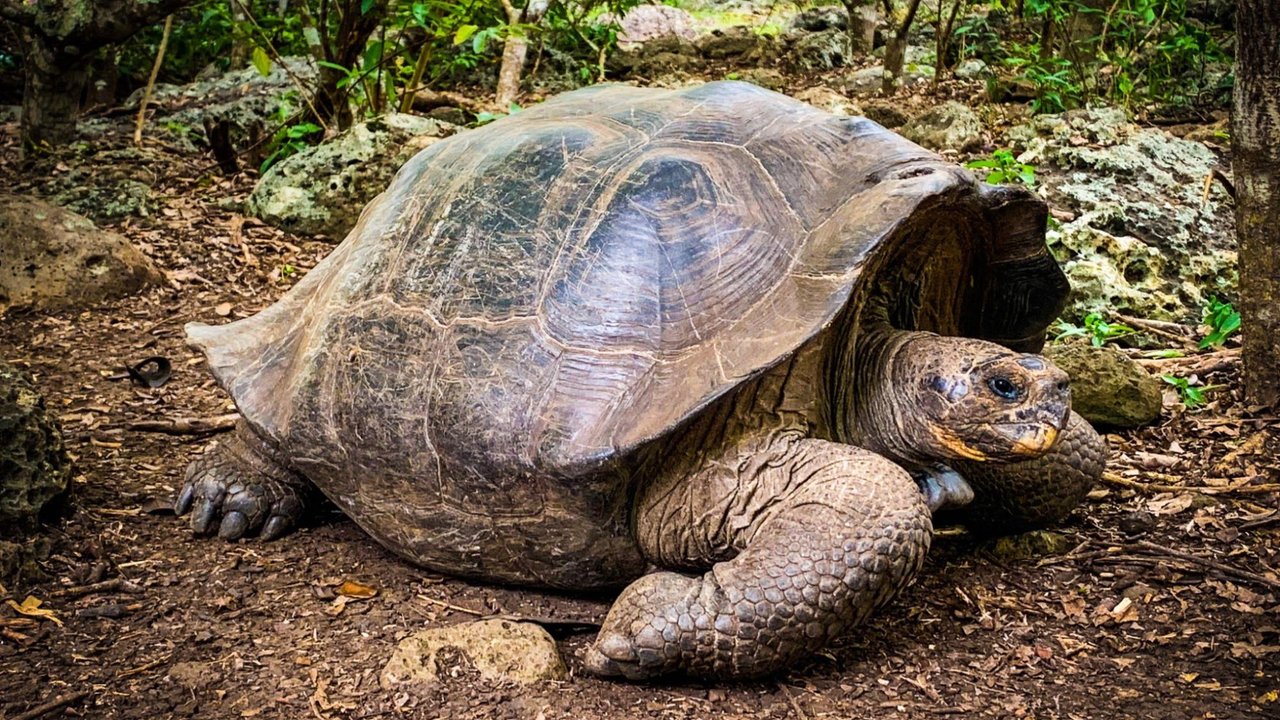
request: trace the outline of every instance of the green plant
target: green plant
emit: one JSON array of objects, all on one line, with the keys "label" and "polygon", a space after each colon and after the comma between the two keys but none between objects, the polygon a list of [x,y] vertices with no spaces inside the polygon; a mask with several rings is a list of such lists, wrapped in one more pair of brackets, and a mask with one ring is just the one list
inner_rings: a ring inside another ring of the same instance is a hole
[{"label": "green plant", "polygon": [[1189,409],[1196,409],[1205,405],[1207,401],[1204,394],[1218,386],[1200,386],[1192,385],[1189,379],[1166,374],[1159,377],[1175,388],[1182,403]]},{"label": "green plant", "polygon": [[323,128],[310,122],[300,122],[283,126],[276,132],[268,146],[269,153],[258,169],[263,174],[273,165],[297,153],[306,148],[323,133]]},{"label": "green plant", "polygon": [[1119,323],[1111,323],[1106,321],[1101,313],[1094,312],[1085,316],[1083,328],[1066,321],[1059,321],[1054,328],[1058,333],[1054,340],[1061,340],[1068,337],[1080,336],[1089,338],[1091,344],[1095,347],[1101,347],[1107,343],[1136,333],[1135,328]]},{"label": "green plant", "polygon": [[1022,184],[1032,188],[1036,185],[1035,166],[1018,161],[1011,151],[1007,149],[1001,149],[993,152],[988,158],[971,161],[965,164],[966,168],[988,170],[984,181],[993,184]]},{"label": "green plant", "polygon": [[1221,301],[1215,296],[1211,296],[1207,304],[1202,310],[1202,323],[1209,328],[1210,332],[1199,342],[1198,347],[1203,349],[1222,346],[1228,338],[1239,330],[1241,326],[1241,317],[1231,303]]}]

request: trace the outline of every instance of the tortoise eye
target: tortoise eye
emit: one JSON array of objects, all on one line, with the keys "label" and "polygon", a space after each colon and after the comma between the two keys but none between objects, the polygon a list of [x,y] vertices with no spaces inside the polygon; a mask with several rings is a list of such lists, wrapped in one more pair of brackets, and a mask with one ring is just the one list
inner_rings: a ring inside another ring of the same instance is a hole
[{"label": "tortoise eye", "polygon": [[996,376],[989,379],[987,383],[988,387],[998,396],[1007,400],[1017,400],[1022,394],[1021,389],[1005,376]]}]

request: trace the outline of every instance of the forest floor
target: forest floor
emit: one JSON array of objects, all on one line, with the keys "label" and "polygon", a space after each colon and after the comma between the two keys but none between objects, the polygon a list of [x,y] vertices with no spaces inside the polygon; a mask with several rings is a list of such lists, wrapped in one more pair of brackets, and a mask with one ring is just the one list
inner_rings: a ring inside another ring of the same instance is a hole
[{"label": "forest floor", "polygon": [[[1211,405],[1193,414],[1170,402],[1159,426],[1110,436],[1112,476],[1059,531],[1069,539],[1064,552],[1020,558],[955,529],[939,533],[920,579],[873,620],[835,647],[771,680],[741,684],[624,684],[582,676],[579,656],[591,635],[571,635],[560,642],[572,678],[528,687],[488,683],[465,671],[420,692],[382,690],[377,676],[398,641],[412,631],[496,613],[600,621],[610,601],[474,584],[425,572],[396,558],[336,513],[271,544],[195,538],[169,508],[189,462],[210,438],[131,431],[133,421],[222,415],[233,409],[181,337],[185,321],[225,322],[267,307],[333,246],[288,235],[223,209],[250,191],[253,177],[222,178],[208,157],[183,156],[155,145],[170,161],[150,169],[160,206],[150,217],[115,224],[167,272],[168,286],[79,313],[9,315],[0,327],[0,356],[30,371],[61,423],[76,464],[72,512],[48,530],[55,551],[42,565],[47,577],[8,590],[17,604],[30,594],[50,614],[28,617],[0,601],[0,718],[16,718],[53,699],[73,700],[49,715],[110,718],[591,718],[1276,718],[1280,711],[1280,420],[1241,407],[1236,361],[1217,363]],[[10,125],[0,148],[0,181],[16,192],[30,191],[41,173],[65,171],[126,142],[123,129],[89,152],[50,169],[19,171]],[[140,388],[119,377],[121,368],[157,354],[173,360],[173,377],[159,389]],[[379,590],[371,600],[335,599],[334,588],[349,579]]]}]

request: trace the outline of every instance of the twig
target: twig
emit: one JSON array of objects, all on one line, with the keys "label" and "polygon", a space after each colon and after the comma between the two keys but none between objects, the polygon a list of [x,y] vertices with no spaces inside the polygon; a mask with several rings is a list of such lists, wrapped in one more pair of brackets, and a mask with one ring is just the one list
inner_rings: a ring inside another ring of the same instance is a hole
[{"label": "twig", "polygon": [[1116,317],[1123,322],[1153,334],[1185,344],[1193,344],[1191,338],[1171,331],[1170,325],[1174,328],[1181,328],[1182,326],[1171,323],[1163,323],[1117,313]]},{"label": "twig", "polygon": [[96,593],[119,592],[130,594],[139,594],[143,592],[142,588],[124,578],[118,577],[111,579],[85,585],[71,587],[49,593],[51,598],[73,598]]},{"label": "twig", "polygon": [[1280,590],[1280,580],[1276,580],[1208,558],[1170,548],[1147,541],[1140,541],[1135,544],[1127,547],[1132,550],[1144,550],[1150,553],[1158,553],[1217,570],[1227,575],[1257,583],[1275,590]]},{"label": "twig", "polygon": [[1190,492],[1213,495],[1236,493],[1245,494],[1280,492],[1280,483],[1267,483],[1255,485],[1223,486],[1186,486],[1150,483],[1131,480],[1110,472],[1103,472],[1101,479],[1104,483],[1151,493],[1177,493]]},{"label": "twig", "polygon": [[135,146],[142,147],[142,134],[145,121],[146,109],[152,95],[157,77],[165,55],[172,28],[173,15],[171,14],[166,17],[161,38],[156,55],[143,96],[140,102],[134,130],[133,141]]},{"label": "twig", "polygon": [[491,613],[477,611],[466,607],[456,605],[424,595],[418,595],[420,599],[445,608],[479,617],[491,617]]},{"label": "twig", "polygon": [[1240,525],[1236,528],[1242,531],[1247,530],[1251,530],[1275,524],[1280,524],[1280,511],[1276,511],[1265,517],[1250,521]]},{"label": "twig", "polygon": [[195,417],[176,418],[165,420],[152,420],[129,422],[125,427],[130,431],[154,432],[172,435],[202,435],[229,431],[233,429],[240,416],[236,412],[222,415],[205,418]]},{"label": "twig", "polygon": [[804,711],[789,687],[785,683],[777,682],[778,686],[786,697],[789,703],[795,712],[799,720],[808,720],[808,716]]},{"label": "twig", "polygon": [[92,694],[90,690],[83,690],[53,700],[14,717],[12,720],[34,720],[54,712],[69,705],[80,701]]}]

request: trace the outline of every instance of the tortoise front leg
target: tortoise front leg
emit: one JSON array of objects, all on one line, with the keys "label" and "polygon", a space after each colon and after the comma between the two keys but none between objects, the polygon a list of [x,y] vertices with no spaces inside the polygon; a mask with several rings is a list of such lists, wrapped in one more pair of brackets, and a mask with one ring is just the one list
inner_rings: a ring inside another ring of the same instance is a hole
[{"label": "tortoise front leg", "polygon": [[593,674],[641,679],[676,672],[709,678],[746,678],[771,673],[822,647],[867,616],[909,582],[921,566],[931,535],[930,515],[916,484],[902,467],[860,448],[790,435],[744,443],[726,457],[707,462],[691,473],[672,473],[643,490],[637,501],[636,532],[643,552],[661,567],[712,567],[699,577],[664,571],[642,577],[627,588],[614,604],[585,660]]},{"label": "tortoise front leg", "polygon": [[1082,417],[1072,412],[1060,439],[1048,453],[1035,459],[1012,463],[1001,463],[961,461],[953,463],[953,467],[973,487],[974,501],[964,508],[939,516],[939,520],[955,520],[963,523],[973,531],[986,534],[999,534],[1024,531],[1060,523],[1080,503],[1102,475],[1107,455],[1106,443]]}]

